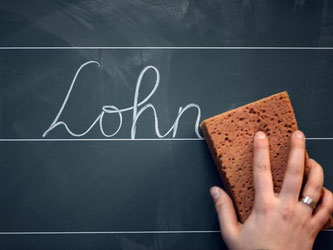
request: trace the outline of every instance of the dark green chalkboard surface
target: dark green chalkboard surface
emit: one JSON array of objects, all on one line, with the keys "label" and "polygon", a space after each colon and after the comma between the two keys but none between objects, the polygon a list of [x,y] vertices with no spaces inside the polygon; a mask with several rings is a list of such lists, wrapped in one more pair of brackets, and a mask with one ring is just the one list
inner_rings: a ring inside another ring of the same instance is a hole
[{"label": "dark green chalkboard surface", "polygon": [[[197,1],[181,0],[153,1],[149,0],[69,1],[2,1],[0,5],[0,249],[204,249],[227,249],[221,239],[214,207],[208,192],[211,185],[221,185],[217,172],[198,127],[198,123],[211,116],[285,90],[289,93],[299,125],[308,138],[307,145],[310,156],[322,164],[325,172],[325,186],[333,190],[333,70],[333,2],[328,0],[262,1],[238,0],[203,0]],[[314,249],[333,249],[333,231],[320,232]]]}]

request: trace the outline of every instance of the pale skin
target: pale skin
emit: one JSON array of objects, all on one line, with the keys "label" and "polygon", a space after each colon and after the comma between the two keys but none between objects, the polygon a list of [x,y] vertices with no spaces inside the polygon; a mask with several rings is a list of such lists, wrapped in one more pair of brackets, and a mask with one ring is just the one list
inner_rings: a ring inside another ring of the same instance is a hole
[{"label": "pale skin", "polygon": [[304,170],[305,148],[305,135],[300,131],[296,131],[292,134],[290,144],[290,149],[287,167],[280,194],[275,194],[273,188],[272,176],[270,166],[269,145],[269,141],[265,133],[258,131],[254,138],[253,177],[255,192],[255,197],[254,206],[251,214],[243,225],[237,219],[235,210],[231,199],[225,191],[218,187],[213,187],[209,190],[214,201],[220,225],[222,237],[230,250],[263,249],[278,250],[278,249],[301,250],[312,249],[315,238],[328,220],[333,211],[333,197],[332,192],[323,187],[324,176],[322,167],[317,162],[312,159],[310,160],[311,168],[308,180],[301,195],[310,197],[317,202],[323,192],[322,202],[314,210],[309,206],[299,201]]}]

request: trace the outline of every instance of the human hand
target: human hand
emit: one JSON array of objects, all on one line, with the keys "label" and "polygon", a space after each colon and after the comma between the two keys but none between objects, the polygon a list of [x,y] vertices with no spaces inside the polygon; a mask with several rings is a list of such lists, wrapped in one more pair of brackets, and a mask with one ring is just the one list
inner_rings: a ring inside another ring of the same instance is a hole
[{"label": "human hand", "polygon": [[312,249],[316,236],[328,220],[333,212],[333,196],[331,192],[323,187],[323,169],[318,163],[311,159],[311,169],[305,186],[302,195],[311,197],[316,203],[320,198],[323,191],[322,203],[313,210],[310,206],[299,201],[299,197],[303,180],[303,176],[305,161],[305,139],[304,134],[300,131],[295,131],[291,137],[289,157],[287,167],[282,186],[281,192],[277,194],[274,193],[270,164],[269,145],[268,137],[262,132],[257,132],[254,141],[253,176],[255,195],[255,199],[252,212],[244,224],[238,222],[235,210],[231,199],[226,192],[217,187],[212,187],[210,191],[214,201],[221,229],[222,237],[229,248],[233,250],[258,249],[268,249],[273,250],[278,249],[299,250]]}]

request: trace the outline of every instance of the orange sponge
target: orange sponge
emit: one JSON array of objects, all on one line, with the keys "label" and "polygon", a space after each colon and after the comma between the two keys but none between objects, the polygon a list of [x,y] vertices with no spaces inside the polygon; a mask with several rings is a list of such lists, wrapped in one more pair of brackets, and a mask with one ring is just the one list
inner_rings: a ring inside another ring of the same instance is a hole
[{"label": "orange sponge", "polygon": [[[209,148],[219,172],[225,188],[232,198],[240,221],[244,222],[250,214],[254,203],[254,191],[252,171],[253,153],[253,137],[257,131],[264,131],[269,138],[271,166],[275,192],[280,192],[289,154],[289,146],[291,134],[298,129],[296,120],[292,106],[287,92],[282,92],[210,118],[203,121],[200,125]],[[304,179],[306,179],[310,169],[310,162],[306,152],[305,170]],[[326,228],[333,226],[332,218],[325,227]]]}]

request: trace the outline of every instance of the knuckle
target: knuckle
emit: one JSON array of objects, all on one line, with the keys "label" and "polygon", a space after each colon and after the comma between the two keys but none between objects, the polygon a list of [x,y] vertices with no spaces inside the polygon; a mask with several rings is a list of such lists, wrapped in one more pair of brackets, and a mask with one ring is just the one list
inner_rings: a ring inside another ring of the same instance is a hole
[{"label": "knuckle", "polygon": [[302,215],[303,216],[297,216],[297,224],[302,228],[306,228],[310,227],[309,225],[309,221],[307,217]]},{"label": "knuckle", "polygon": [[293,220],[295,214],[295,210],[294,206],[288,205],[286,206],[284,206],[281,211],[281,216],[283,221],[288,222],[292,221],[292,218]]},{"label": "knuckle", "polygon": [[269,168],[268,164],[264,162],[261,162],[257,163],[255,167],[257,171],[262,172],[264,172],[268,170]]},{"label": "knuckle", "polygon": [[322,177],[324,175],[324,171],[322,167],[322,166],[317,163],[317,164],[314,165],[314,166]]},{"label": "knuckle", "polygon": [[260,213],[266,215],[273,211],[274,207],[274,206],[273,202],[272,202],[268,200],[267,201],[263,201],[260,205],[258,210],[259,210]]},{"label": "knuckle", "polygon": [[316,173],[316,176],[323,178],[324,174],[324,171],[322,167],[318,164],[311,164],[311,168],[310,172],[313,171],[317,172]]},{"label": "knuckle", "polygon": [[322,215],[318,220],[318,227],[322,228],[328,221],[331,215],[331,214],[328,209],[325,209],[323,213],[323,217]]},{"label": "knuckle", "polygon": [[333,196],[332,192],[329,191],[329,198],[330,196],[328,204],[328,210],[329,214],[332,214],[333,212]]},{"label": "knuckle", "polygon": [[323,202],[321,204],[322,208],[327,210],[329,214],[332,214],[333,212],[333,196],[332,192],[326,189],[327,188],[322,188],[324,189],[324,193]]},{"label": "knuckle", "polygon": [[303,174],[303,166],[298,162],[291,162],[287,165],[289,165],[287,170],[288,174],[296,176],[299,175]]},{"label": "knuckle", "polygon": [[312,188],[313,192],[317,193],[321,193],[322,188],[322,184],[312,180],[308,180],[308,184],[311,190]]},{"label": "knuckle", "polygon": [[217,213],[221,213],[226,209],[229,204],[227,201],[222,199],[223,200],[218,200],[220,201],[216,202],[215,206],[217,211]]},{"label": "knuckle", "polygon": [[327,222],[331,215],[331,212],[329,206],[326,210],[325,217],[326,217],[325,224]]}]

